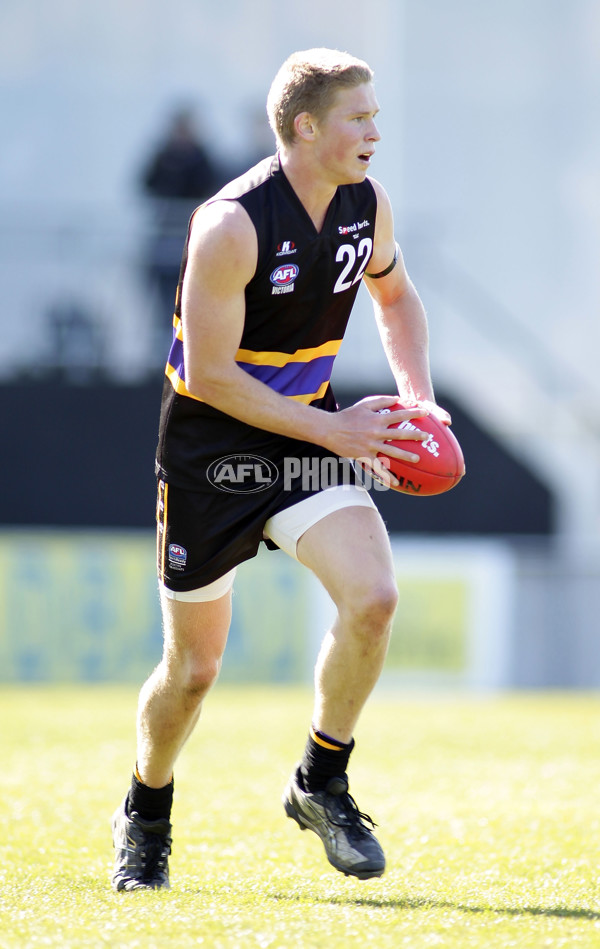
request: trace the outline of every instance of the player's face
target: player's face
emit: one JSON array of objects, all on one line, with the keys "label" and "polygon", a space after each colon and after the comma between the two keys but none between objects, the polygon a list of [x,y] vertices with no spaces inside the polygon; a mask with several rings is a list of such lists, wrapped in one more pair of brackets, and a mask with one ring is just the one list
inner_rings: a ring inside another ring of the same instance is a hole
[{"label": "player's face", "polygon": [[364,179],[368,171],[371,159],[380,136],[375,123],[375,117],[379,109],[373,85],[369,83],[363,83],[357,86],[339,90],[330,109],[325,117],[317,123],[317,142],[318,156],[325,172],[339,184],[359,183]]}]

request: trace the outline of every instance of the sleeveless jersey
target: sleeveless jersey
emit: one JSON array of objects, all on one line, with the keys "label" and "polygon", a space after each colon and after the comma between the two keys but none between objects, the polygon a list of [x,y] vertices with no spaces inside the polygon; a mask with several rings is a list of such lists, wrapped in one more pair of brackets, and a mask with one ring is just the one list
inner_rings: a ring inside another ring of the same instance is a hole
[{"label": "sleeveless jersey", "polygon": [[[241,368],[284,396],[331,412],[337,408],[330,384],[333,363],[341,344],[360,282],[372,254],[377,204],[374,188],[368,179],[359,184],[339,186],[329,207],[322,229],[318,232],[275,157],[263,161],[208,200],[236,200],[245,208],[256,230],[258,241],[257,270],[245,289],[245,323],[236,361]],[[211,490],[205,471],[213,460],[229,453],[257,454],[277,464],[286,454],[314,454],[315,446],[250,426],[216,409],[191,394],[186,387],[182,329],[181,291],[187,260],[191,222],[183,254],[174,318],[173,344],[169,355],[163,392],[156,466],[159,478],[191,490]]]}]

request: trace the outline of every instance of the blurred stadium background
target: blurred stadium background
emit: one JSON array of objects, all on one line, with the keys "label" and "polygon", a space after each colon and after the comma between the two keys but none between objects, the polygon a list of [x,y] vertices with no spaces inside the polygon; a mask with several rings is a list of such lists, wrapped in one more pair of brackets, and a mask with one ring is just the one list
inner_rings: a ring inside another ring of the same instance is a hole
[{"label": "blurred stadium background", "polygon": [[[600,7],[595,0],[389,0],[316,2],[208,0],[137,1],[4,0],[0,7],[0,301],[0,429],[3,489],[0,500],[0,677],[2,681],[141,681],[161,653],[153,563],[154,451],[170,312],[148,275],[149,256],[182,245],[181,224],[164,233],[164,208],[188,212],[186,204],[149,196],[141,186],[144,170],[175,110],[188,109],[219,174],[226,176],[272,150],[263,105],[272,76],[290,51],[320,44],[344,48],[368,60],[376,72],[382,140],[372,169],[392,196],[406,262],[430,314],[433,370],[439,401],[450,408],[467,460],[468,477],[447,497],[423,500],[376,494],[395,541],[402,601],[384,682],[392,687],[424,683],[476,688],[599,687],[598,617],[600,610],[600,382],[597,368],[600,332]],[[331,606],[306,574],[282,554],[266,554],[241,568],[224,679],[305,682]],[[361,295],[335,374],[336,390],[342,404],[391,387],[367,300]]]}]

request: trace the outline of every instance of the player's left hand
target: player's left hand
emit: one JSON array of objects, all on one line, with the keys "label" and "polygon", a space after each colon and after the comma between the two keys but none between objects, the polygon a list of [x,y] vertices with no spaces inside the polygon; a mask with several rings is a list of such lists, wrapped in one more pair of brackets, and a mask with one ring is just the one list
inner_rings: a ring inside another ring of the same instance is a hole
[{"label": "player's left hand", "polygon": [[452,424],[452,419],[450,413],[434,402],[429,400],[420,400],[415,403],[417,407],[425,409],[429,413],[438,419],[439,421],[448,426]]}]

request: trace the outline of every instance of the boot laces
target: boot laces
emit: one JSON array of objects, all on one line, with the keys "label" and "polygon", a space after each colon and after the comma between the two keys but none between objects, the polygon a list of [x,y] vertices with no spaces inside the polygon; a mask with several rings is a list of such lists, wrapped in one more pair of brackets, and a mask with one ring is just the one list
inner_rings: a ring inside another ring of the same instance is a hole
[{"label": "boot laces", "polygon": [[[362,836],[372,833],[367,823],[374,829],[377,825],[368,814],[361,812],[353,797],[347,791],[337,795],[326,795],[325,807],[328,819],[335,825],[346,829],[351,836]],[[327,801],[329,797],[333,797],[333,801]]]},{"label": "boot laces", "polygon": [[168,857],[171,852],[172,839],[169,835],[151,834],[146,834],[143,848],[140,853],[140,857],[143,865],[146,876],[151,877],[157,872],[165,870],[167,863]]}]

